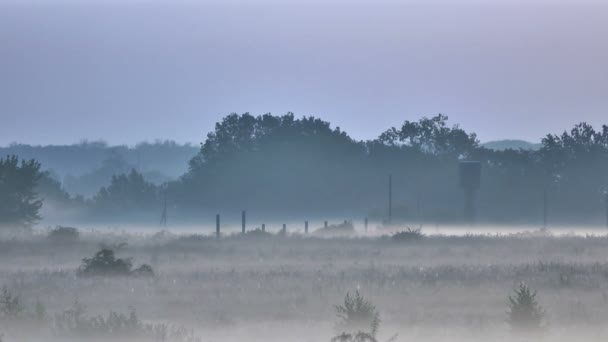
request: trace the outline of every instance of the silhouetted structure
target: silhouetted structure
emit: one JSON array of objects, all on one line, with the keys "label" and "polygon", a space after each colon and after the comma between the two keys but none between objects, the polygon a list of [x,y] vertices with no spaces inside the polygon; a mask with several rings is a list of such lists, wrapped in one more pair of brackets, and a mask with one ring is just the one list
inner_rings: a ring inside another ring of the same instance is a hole
[{"label": "silhouetted structure", "polygon": [[163,227],[167,227],[167,199],[165,198],[162,212],[160,222],[160,226]]},{"label": "silhouetted structure", "polygon": [[243,210],[242,213],[242,233],[244,234],[246,231],[246,211]]},{"label": "silhouetted structure", "polygon": [[389,174],[388,185],[388,224],[392,224],[392,174]]},{"label": "silhouetted structure", "polygon": [[216,216],[216,237],[219,238],[220,236],[220,216],[218,213]]},{"label": "silhouetted structure", "polygon": [[475,197],[476,191],[480,188],[481,174],[481,163],[477,161],[461,161],[459,164],[459,175],[460,185],[464,190],[465,195],[464,214],[465,219],[471,224],[474,223],[476,211],[475,206]]}]

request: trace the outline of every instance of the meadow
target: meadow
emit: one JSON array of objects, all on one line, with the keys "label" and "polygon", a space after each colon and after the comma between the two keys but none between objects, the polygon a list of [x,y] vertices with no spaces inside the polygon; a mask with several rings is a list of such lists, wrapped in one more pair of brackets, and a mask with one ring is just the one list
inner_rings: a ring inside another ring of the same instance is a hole
[{"label": "meadow", "polygon": [[[604,340],[608,335],[608,236],[604,234],[587,235],[557,234],[544,230],[502,234],[427,234],[424,226],[421,233],[399,235],[376,228],[373,233],[339,237],[297,233],[273,234],[256,231],[245,234],[233,233],[217,238],[212,235],[167,232],[147,233],[112,230],[79,230],[76,236],[51,237],[47,230],[37,230],[30,234],[3,238],[0,242],[0,332],[3,342],[25,341],[328,341],[341,332],[335,306],[342,303],[346,294],[357,291],[374,305],[381,317],[377,341],[527,340],[514,332],[507,319],[509,297],[522,281],[537,292],[537,299],[543,310],[542,333],[536,337],[549,341]],[[87,275],[82,272],[83,258],[90,258],[102,248],[114,251],[118,259],[131,260],[134,269],[141,264],[150,264],[154,274],[119,274]]]}]

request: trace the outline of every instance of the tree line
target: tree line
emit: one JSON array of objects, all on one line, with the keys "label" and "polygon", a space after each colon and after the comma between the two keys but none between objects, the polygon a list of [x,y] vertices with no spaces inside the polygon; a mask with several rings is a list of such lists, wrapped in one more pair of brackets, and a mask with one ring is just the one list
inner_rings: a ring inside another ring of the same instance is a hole
[{"label": "tree line", "polygon": [[567,224],[597,224],[605,221],[608,184],[608,127],[604,125],[598,130],[585,123],[576,124],[570,131],[545,136],[538,150],[493,150],[482,147],[474,133],[469,133],[457,125],[449,125],[446,115],[405,122],[399,127],[391,127],[373,140],[357,141],[339,128],[316,117],[296,117],[292,112],[278,117],[270,114],[254,116],[247,113],[228,115],[218,122],[201,145],[199,153],[189,161],[188,171],[177,180],[157,186],[149,182],[136,169],[117,175],[91,199],[73,198],[62,191],[61,185],[40,171],[40,164],[32,160],[19,163],[17,157],[10,156],[0,161],[0,221],[13,221],[23,212],[31,211],[20,219],[20,224],[28,225],[39,219],[38,212],[49,200],[58,211],[65,207],[81,208],[80,215],[96,220],[157,219],[166,200],[173,217],[194,219],[221,211],[245,209],[278,217],[285,216],[368,217],[380,220],[386,216],[387,176],[393,176],[394,216],[396,220],[445,223],[459,223],[463,221],[462,207],[463,195],[458,186],[457,163],[462,160],[476,160],[482,162],[482,184],[477,196],[478,220],[485,223],[536,224],[542,221],[543,196],[547,197],[551,222]]}]

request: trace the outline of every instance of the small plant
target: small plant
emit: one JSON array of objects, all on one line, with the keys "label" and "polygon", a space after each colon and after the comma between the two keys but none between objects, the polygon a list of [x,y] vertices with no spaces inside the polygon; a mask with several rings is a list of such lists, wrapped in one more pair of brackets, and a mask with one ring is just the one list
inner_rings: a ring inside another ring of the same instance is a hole
[{"label": "small plant", "polygon": [[[357,290],[353,296],[347,292],[343,305],[335,306],[337,316],[342,320],[337,326],[343,333],[335,337],[336,338],[351,336],[349,341],[373,341],[368,339],[358,340],[355,338],[366,338],[365,335],[375,339],[380,323],[380,316],[374,305],[369,301],[365,300]],[[343,341],[339,339],[335,341]]]},{"label": "small plant", "polygon": [[152,267],[151,266],[146,264],[142,264],[141,266],[133,270],[132,273],[133,275],[143,277],[150,277],[154,276],[154,272]]},{"label": "small plant", "polygon": [[19,297],[15,295],[4,285],[0,294],[0,315],[4,317],[13,318],[18,317],[24,310],[24,308]]},{"label": "small plant", "polygon": [[273,234],[262,230],[261,228],[255,228],[257,229],[247,231],[244,236],[248,238],[268,238],[273,236]]},{"label": "small plant", "polygon": [[47,315],[46,307],[44,305],[40,300],[37,300],[35,305],[34,312],[34,316],[36,320],[42,321],[46,319]]},{"label": "small plant", "polygon": [[48,234],[48,239],[53,242],[64,243],[69,243],[78,241],[79,237],[79,232],[76,228],[70,227],[58,226],[51,230]]},{"label": "small plant", "polygon": [[87,316],[86,311],[83,305],[76,301],[71,308],[55,316],[54,325],[54,331],[57,336],[69,338],[73,337],[90,339],[92,338],[117,339],[121,340],[130,339],[152,341],[169,341],[192,342],[200,342],[200,338],[196,337],[192,332],[182,327],[174,328],[162,323],[156,324],[149,324],[144,322],[138,317],[137,312],[132,308],[128,314],[119,313],[112,311],[106,316]]},{"label": "small plant", "polygon": [[415,228],[406,227],[408,228],[404,231],[401,231],[396,233],[391,236],[392,240],[401,242],[406,241],[410,241],[419,240],[424,237],[423,233],[421,231],[421,227]]},{"label": "small plant", "polygon": [[536,299],[536,291],[531,291],[528,285],[522,282],[517,289],[514,290],[514,294],[509,297],[509,307],[508,318],[507,320],[513,330],[519,332],[537,332],[542,330],[544,314],[544,310],[539,304]]},{"label": "small plant", "polygon": [[370,334],[360,331],[354,334],[349,333],[345,333],[345,332],[332,338],[330,342],[377,342],[376,338]]},{"label": "small plant", "polygon": [[329,225],[325,227],[319,228],[313,232],[314,234],[328,237],[335,236],[351,236],[356,234],[356,231],[352,222],[348,221],[344,221],[343,223]]},{"label": "small plant", "polygon": [[105,248],[103,248],[95,254],[93,258],[84,258],[78,272],[79,275],[86,276],[94,275],[109,276],[125,276],[129,275],[148,276],[154,275],[152,267],[146,264],[145,264],[134,270],[132,270],[132,263],[131,258],[116,258],[113,250]]}]

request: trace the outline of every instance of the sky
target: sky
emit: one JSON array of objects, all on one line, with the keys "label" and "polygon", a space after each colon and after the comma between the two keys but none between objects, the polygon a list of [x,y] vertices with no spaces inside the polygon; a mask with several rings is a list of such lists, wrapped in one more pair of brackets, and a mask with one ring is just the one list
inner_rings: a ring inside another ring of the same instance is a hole
[{"label": "sky", "polygon": [[356,139],[372,139],[391,126],[399,126],[405,121],[442,113],[468,131],[476,132],[480,140],[519,139],[537,142],[547,133],[559,133],[583,120],[597,126],[608,122],[608,2],[563,0],[461,1],[454,0],[400,1],[329,0],[325,1],[181,1],[157,0],[97,1],[0,0],[0,146],[15,142],[37,144],[67,144],[85,140],[104,140],[113,144],[130,144],[158,139],[167,139],[198,144],[222,117],[233,112],[316,115],[340,127]]}]

